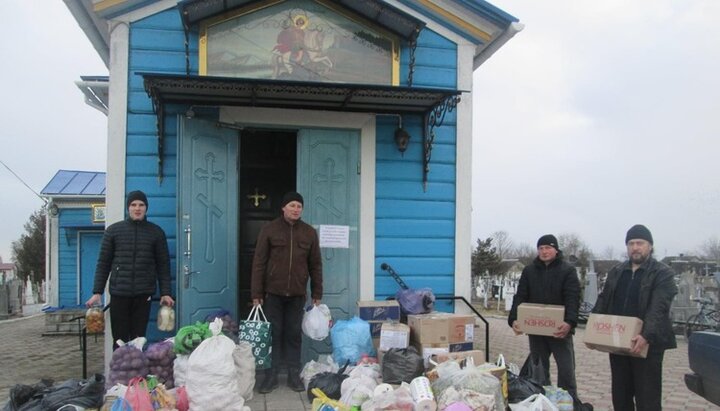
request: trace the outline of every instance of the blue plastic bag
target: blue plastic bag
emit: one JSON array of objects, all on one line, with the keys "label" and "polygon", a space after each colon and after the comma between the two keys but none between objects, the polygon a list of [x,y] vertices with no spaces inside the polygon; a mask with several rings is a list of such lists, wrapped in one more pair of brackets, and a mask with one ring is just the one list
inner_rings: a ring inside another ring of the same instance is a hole
[{"label": "blue plastic bag", "polygon": [[344,364],[348,361],[353,365],[357,363],[364,354],[372,357],[376,356],[375,350],[373,346],[370,331],[370,326],[368,322],[363,320],[356,316],[349,320],[338,320],[330,330],[331,339],[333,350],[333,358],[336,363],[340,364]]}]

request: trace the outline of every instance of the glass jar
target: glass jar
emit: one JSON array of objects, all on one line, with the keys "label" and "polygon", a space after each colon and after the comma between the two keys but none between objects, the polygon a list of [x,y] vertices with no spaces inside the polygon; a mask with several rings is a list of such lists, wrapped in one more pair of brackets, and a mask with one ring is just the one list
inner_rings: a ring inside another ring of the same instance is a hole
[{"label": "glass jar", "polygon": [[105,325],[104,322],[104,314],[101,308],[97,307],[91,307],[86,311],[85,318],[85,322],[86,328],[88,333],[100,333],[104,332]]}]

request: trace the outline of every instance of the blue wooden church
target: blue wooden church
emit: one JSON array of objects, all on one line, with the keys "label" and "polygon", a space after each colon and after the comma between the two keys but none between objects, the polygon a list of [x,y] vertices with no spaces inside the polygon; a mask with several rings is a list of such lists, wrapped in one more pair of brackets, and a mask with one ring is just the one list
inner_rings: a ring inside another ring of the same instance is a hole
[{"label": "blue wooden church", "polygon": [[64,0],[73,15],[109,68],[109,81],[88,82],[86,95],[108,109],[107,224],[126,217],[124,196],[131,190],[144,190],[149,196],[148,218],[163,227],[169,238],[179,325],[190,323],[221,307],[242,318],[250,303],[250,268],[256,237],[263,223],[279,215],[279,198],[290,189],[305,195],[305,219],[321,233],[326,303],[338,318],[353,316],[357,300],[383,299],[396,293],[399,284],[380,267],[387,262],[411,288],[431,287],[436,294],[470,297],[472,118],[472,72],[523,28],[516,18],[482,0]]}]

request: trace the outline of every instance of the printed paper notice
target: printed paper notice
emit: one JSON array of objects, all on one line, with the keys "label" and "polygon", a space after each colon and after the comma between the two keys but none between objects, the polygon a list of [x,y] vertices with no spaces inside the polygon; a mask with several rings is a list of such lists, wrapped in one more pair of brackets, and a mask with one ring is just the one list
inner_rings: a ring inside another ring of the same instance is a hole
[{"label": "printed paper notice", "polygon": [[320,225],[319,236],[320,248],[349,248],[349,226],[341,225]]}]

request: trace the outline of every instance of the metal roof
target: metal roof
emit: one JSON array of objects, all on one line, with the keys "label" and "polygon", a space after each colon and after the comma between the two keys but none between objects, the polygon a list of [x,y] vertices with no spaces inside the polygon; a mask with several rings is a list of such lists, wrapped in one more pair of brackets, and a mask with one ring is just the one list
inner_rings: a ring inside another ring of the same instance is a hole
[{"label": "metal roof", "polygon": [[101,172],[83,171],[59,170],[41,192],[42,195],[50,197],[61,196],[104,196],[106,189],[106,172]]},{"label": "metal roof", "polygon": [[146,91],[157,107],[162,104],[181,103],[200,105],[223,105],[290,108],[358,112],[387,113],[399,114],[408,113],[425,114],[449,98],[461,95],[462,91],[451,89],[427,88],[336,83],[323,83],[203,76],[195,76],[149,73],[137,73],[143,76]]}]

